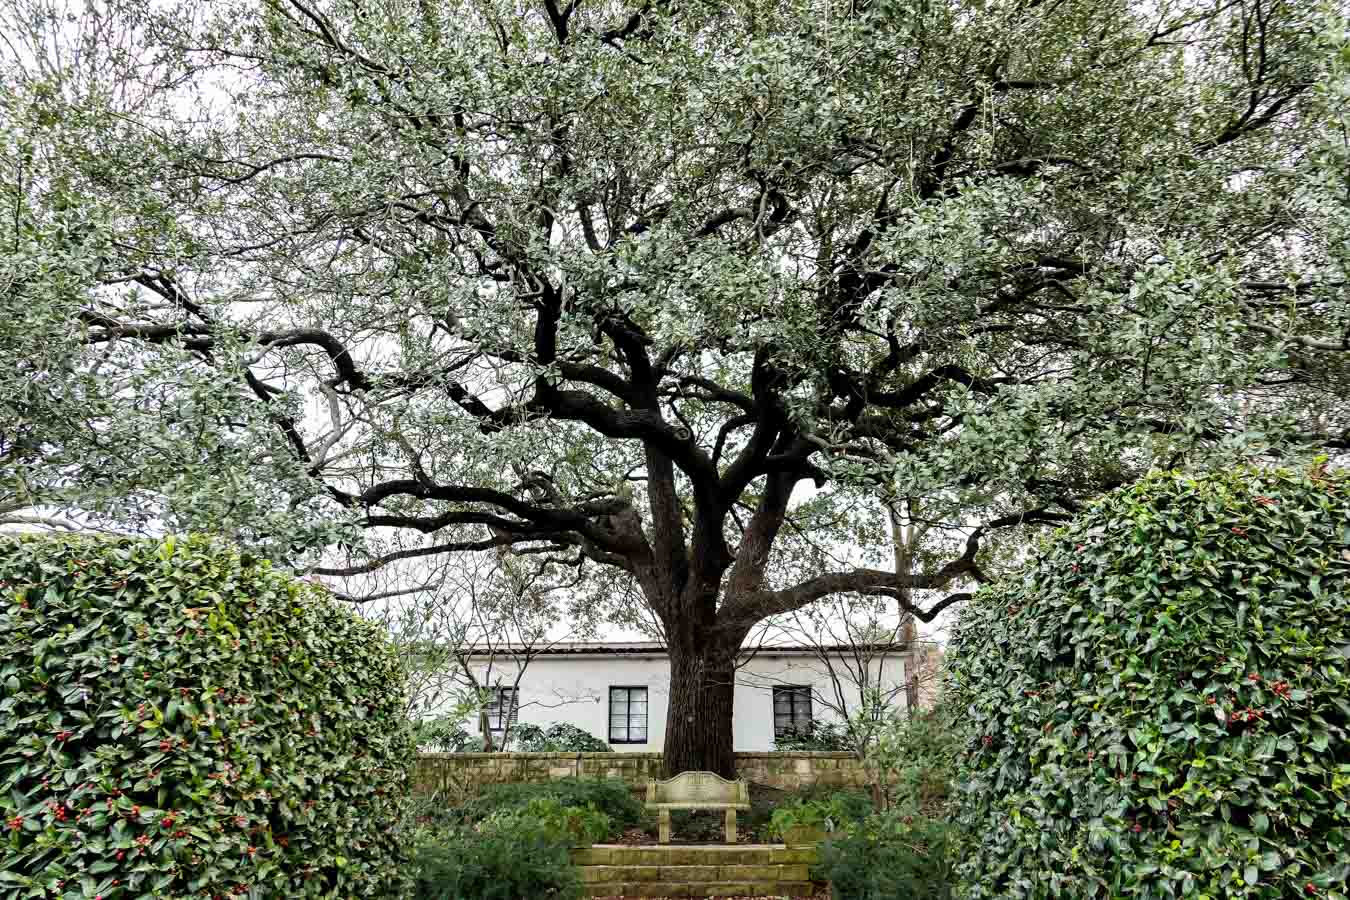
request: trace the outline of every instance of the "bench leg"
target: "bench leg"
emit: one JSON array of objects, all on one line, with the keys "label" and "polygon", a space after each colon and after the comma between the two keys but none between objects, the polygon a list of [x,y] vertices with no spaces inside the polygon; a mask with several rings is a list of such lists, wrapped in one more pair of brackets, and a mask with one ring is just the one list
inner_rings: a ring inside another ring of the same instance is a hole
[{"label": "bench leg", "polygon": [[729,844],[737,844],[737,810],[733,809],[727,809],[725,816],[725,824],[726,842]]},{"label": "bench leg", "polygon": [[661,809],[658,814],[659,829],[658,840],[659,844],[669,844],[671,840],[671,824],[670,811],[665,809]]}]

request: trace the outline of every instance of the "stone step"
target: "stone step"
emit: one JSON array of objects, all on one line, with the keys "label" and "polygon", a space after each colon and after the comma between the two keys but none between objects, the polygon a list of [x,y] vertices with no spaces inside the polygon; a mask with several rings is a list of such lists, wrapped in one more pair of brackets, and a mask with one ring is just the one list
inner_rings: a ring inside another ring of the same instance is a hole
[{"label": "stone step", "polygon": [[680,866],[769,865],[813,864],[818,860],[815,849],[788,848],[781,844],[739,845],[672,845],[636,847],[612,844],[598,844],[573,851],[573,861],[580,866]]},{"label": "stone step", "polygon": [[684,865],[650,866],[616,865],[612,866],[596,865],[581,866],[582,881],[589,884],[661,882],[665,883],[762,882],[804,882],[810,879],[809,865],[804,863],[781,865]]},{"label": "stone step", "polygon": [[672,897],[676,898],[691,897],[812,897],[815,887],[809,882],[775,882],[652,882],[589,884],[584,887],[583,894],[588,897]]}]

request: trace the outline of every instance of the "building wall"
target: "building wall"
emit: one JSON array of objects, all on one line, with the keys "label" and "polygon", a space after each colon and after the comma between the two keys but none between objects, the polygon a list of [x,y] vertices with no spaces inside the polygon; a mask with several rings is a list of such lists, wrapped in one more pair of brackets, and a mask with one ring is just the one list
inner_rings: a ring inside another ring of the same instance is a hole
[{"label": "building wall", "polygon": [[[609,687],[626,686],[648,688],[648,731],[645,743],[612,743],[615,752],[657,752],[663,747],[670,688],[669,658],[658,654],[597,655],[541,656],[530,662],[520,681],[518,723],[545,726],[565,721],[609,742]],[[840,705],[835,684],[823,662],[811,655],[792,655],[761,650],[738,668],[734,702],[733,739],[735,751],[772,751],[774,730],[772,691],[774,685],[810,685],[813,694],[812,717],[820,721],[838,718],[838,713],[828,707]],[[873,682],[895,695],[894,705],[904,706],[905,660],[899,653],[872,661]],[[513,663],[498,660],[490,673],[479,669],[484,682],[509,686],[517,676]],[[845,710],[852,711],[858,703],[857,688],[844,676]],[[832,664],[842,676],[853,661],[840,657]],[[477,734],[478,722],[468,721],[465,726]]]}]

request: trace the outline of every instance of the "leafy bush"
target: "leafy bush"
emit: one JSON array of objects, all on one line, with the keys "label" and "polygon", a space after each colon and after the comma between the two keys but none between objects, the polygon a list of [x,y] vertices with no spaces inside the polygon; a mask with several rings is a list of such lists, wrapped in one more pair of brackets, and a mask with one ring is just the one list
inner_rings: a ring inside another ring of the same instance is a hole
[{"label": "leafy bush", "polygon": [[965,897],[1345,897],[1350,840],[1350,478],[1324,474],[1240,469],[1201,477],[1159,474],[1098,504],[1048,542],[1021,575],[981,594],[963,613],[948,658],[950,686],[972,729],[961,763],[960,816],[981,835],[961,867]]},{"label": "leafy bush", "polygon": [[403,842],[398,827],[411,753],[395,659],[379,630],[318,591],[230,548],[201,538],[155,541],[24,536],[0,538],[0,796],[8,839],[0,847],[0,897],[71,896],[113,898],[151,896],[402,897]]},{"label": "leafy bush", "polygon": [[480,830],[486,832],[540,832],[549,839],[565,841],[570,846],[587,846],[603,840],[610,832],[610,818],[591,805],[585,807],[565,806],[555,797],[537,797],[522,806],[512,807],[494,812],[480,825]]},{"label": "leafy bush", "polygon": [[513,739],[520,752],[611,752],[611,746],[582,729],[568,723],[555,723],[545,730],[536,725],[528,724],[517,727],[513,733]]},{"label": "leafy bush", "polygon": [[898,807],[912,814],[939,815],[947,800],[960,746],[960,739],[953,725],[953,717],[948,707],[940,707],[894,715],[875,734],[865,753],[864,762],[874,784],[881,784],[882,804],[885,808]]},{"label": "leafy bush", "polygon": [[459,721],[445,717],[425,720],[415,720],[412,724],[413,742],[418,749],[425,752],[459,753],[472,752],[482,752],[484,748],[484,741],[481,735],[474,734],[466,730]]},{"label": "leafy bush", "polygon": [[803,801],[823,802],[829,810],[830,817],[837,823],[844,825],[862,821],[875,811],[872,799],[866,795],[852,790],[841,790],[835,787],[816,784],[802,788],[796,795]]},{"label": "leafy bush", "polygon": [[468,821],[480,822],[499,810],[527,806],[531,801],[541,798],[556,799],[563,807],[582,809],[590,808],[609,816],[612,827],[619,829],[636,826],[643,820],[645,813],[643,805],[622,780],[573,779],[568,778],[540,784],[515,783],[486,786],[481,793],[463,806],[462,811]]},{"label": "leafy bush", "polygon": [[524,900],[528,898],[552,898],[556,900],[570,900],[581,896],[579,872],[571,862],[566,842],[550,839],[537,831],[524,832],[459,830],[422,845],[415,851],[413,863],[415,900]]},{"label": "leafy bush", "polygon": [[806,726],[799,728],[790,728],[774,737],[774,748],[778,751],[805,751],[844,752],[854,749],[846,730],[839,722],[828,720],[813,719]]},{"label": "leafy bush", "polygon": [[871,808],[871,803],[862,796],[848,792],[839,792],[825,799],[790,798],[775,807],[770,818],[769,827],[770,834],[777,837],[785,836],[788,830],[797,827],[821,828],[827,831],[833,831],[864,819]]},{"label": "leafy bush", "polygon": [[817,874],[830,882],[834,900],[948,900],[953,896],[953,864],[957,842],[954,828],[941,820],[894,811],[874,815],[823,844]]}]

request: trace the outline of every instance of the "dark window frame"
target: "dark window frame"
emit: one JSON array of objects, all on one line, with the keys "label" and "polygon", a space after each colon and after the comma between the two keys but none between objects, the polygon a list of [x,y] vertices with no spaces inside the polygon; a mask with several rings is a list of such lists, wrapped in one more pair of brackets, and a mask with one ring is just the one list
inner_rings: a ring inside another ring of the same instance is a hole
[{"label": "dark window frame", "polygon": [[[647,685],[610,685],[608,692],[607,728],[608,744],[645,744],[650,742],[649,721],[649,699],[650,693]],[[631,735],[635,723],[632,711],[633,691],[642,691],[643,711],[640,724],[645,737],[638,739],[615,737],[614,698],[617,691],[625,692],[625,708],[624,732]]]},{"label": "dark window frame", "polygon": [[[517,725],[519,721],[519,689],[513,686],[496,686],[489,689],[492,699],[485,705],[484,712],[488,732],[495,735],[504,734],[508,728]],[[510,704],[508,713],[504,714],[503,711],[508,695]]]},{"label": "dark window frame", "polygon": [[[809,728],[814,718],[813,699],[813,691],[810,685],[780,685],[773,687],[771,705],[775,738],[781,737],[790,732],[801,733]],[[789,697],[787,719],[785,723],[780,724],[781,717],[779,698],[785,695]]]}]

